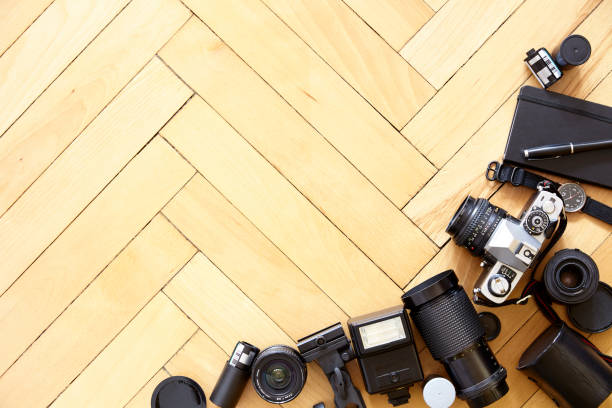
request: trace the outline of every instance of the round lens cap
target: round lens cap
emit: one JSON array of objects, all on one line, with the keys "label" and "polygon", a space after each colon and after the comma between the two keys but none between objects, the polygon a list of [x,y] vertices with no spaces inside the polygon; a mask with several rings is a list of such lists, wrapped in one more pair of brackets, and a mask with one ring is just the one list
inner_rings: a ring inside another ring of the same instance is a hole
[{"label": "round lens cap", "polygon": [[423,282],[406,292],[402,297],[404,304],[407,309],[413,309],[438,297],[454,287],[458,287],[458,279],[453,270],[448,270],[432,277]]},{"label": "round lens cap", "polygon": [[455,388],[450,381],[442,377],[434,377],[426,382],[423,388],[423,397],[426,404],[432,408],[447,408],[451,406],[455,400],[456,394]]},{"label": "round lens cap", "polygon": [[490,312],[482,312],[478,314],[478,316],[480,321],[485,330],[485,337],[487,341],[491,341],[498,337],[501,330],[501,323],[498,317],[494,314]]},{"label": "round lens cap", "polygon": [[564,60],[569,64],[574,66],[583,64],[589,59],[591,52],[591,47],[589,41],[583,36],[575,34],[568,37],[561,44],[559,53]]},{"label": "round lens cap", "polygon": [[578,328],[583,331],[591,333],[597,333],[605,331],[612,326],[612,288],[604,282],[599,282],[596,292],[591,298],[583,303],[568,305],[568,315],[573,324]]},{"label": "round lens cap", "polygon": [[197,382],[187,377],[179,376],[173,376],[162,381],[155,389],[152,395],[151,404],[151,408],[202,408],[206,407],[206,398],[204,392]]}]

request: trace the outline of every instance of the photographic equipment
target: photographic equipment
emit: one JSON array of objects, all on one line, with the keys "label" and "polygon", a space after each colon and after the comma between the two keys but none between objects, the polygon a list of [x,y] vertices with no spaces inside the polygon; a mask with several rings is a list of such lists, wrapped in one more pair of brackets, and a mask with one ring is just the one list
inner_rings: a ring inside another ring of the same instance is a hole
[{"label": "photographic equipment", "polygon": [[423,375],[417,351],[412,334],[409,321],[403,306],[398,306],[350,319],[347,323],[356,355],[365,384],[367,392],[371,394],[379,393],[388,395],[388,400],[391,405],[395,406],[407,403],[410,397],[409,388],[412,384],[423,379]]},{"label": "photographic equipment", "polygon": [[458,397],[466,400],[471,408],[484,407],[503,397],[508,391],[508,386],[505,380],[507,375],[506,370],[497,362],[484,337],[485,331],[470,300],[458,281],[454,271],[448,270],[429,279],[406,292],[402,297],[405,307],[410,310],[410,315],[434,358],[442,362],[457,390]]},{"label": "photographic equipment", "polygon": [[298,341],[298,349],[306,362],[316,361],[322,369],[329,381],[334,392],[334,400],[336,408],[344,408],[352,404],[358,408],[365,408],[365,404],[360,392],[353,385],[350,375],[345,367],[345,363],[356,357],[340,323],[337,323],[329,327],[306,337]]},{"label": "photographic equipment", "polygon": [[478,313],[478,317],[485,331],[485,338],[487,341],[491,341],[498,337],[501,330],[501,323],[498,317],[494,314],[490,312],[484,312]]},{"label": "photographic equipment", "polygon": [[451,382],[445,378],[439,376],[435,376],[427,379],[423,387],[423,398],[426,404],[431,408],[447,408],[451,406],[455,400],[456,394],[455,388]]},{"label": "photographic equipment", "polygon": [[485,269],[476,282],[474,289],[475,301],[480,301],[480,295],[493,304],[501,304],[506,300],[525,272],[529,269],[541,250],[544,243],[552,238],[560,224],[560,219],[564,217],[563,200],[553,191],[541,183],[536,191],[522,211],[520,220],[512,217],[504,210],[491,204],[488,200],[483,198],[475,199],[469,196],[465,199],[445,229],[454,239],[455,243],[468,249],[473,256],[482,257],[481,266]]},{"label": "photographic equipment", "polygon": [[252,380],[253,385],[256,391],[261,398],[268,402],[278,404],[288,402],[296,398],[303,388],[307,375],[306,366],[298,352],[288,346],[280,345],[275,345],[265,349],[258,354],[253,363],[252,370],[253,371]]},{"label": "photographic equipment", "polygon": [[557,144],[532,147],[524,150],[524,157],[530,159],[555,158],[565,155],[572,155],[578,153],[603,149],[612,149],[612,140],[601,140],[603,141],[598,141],[579,143],[568,142],[568,143]]},{"label": "photographic equipment", "polygon": [[249,378],[253,361],[259,352],[258,348],[244,341],[238,341],[230,358],[227,362],[211,394],[210,399],[214,404],[222,408],[231,408],[235,407],[240,397]]},{"label": "photographic equipment", "polygon": [[591,298],[595,293],[597,289],[599,280],[599,272],[596,264],[590,256],[577,249],[565,249],[558,252],[550,259],[545,268],[543,274],[543,279],[547,291],[551,297],[559,303],[568,304],[574,304],[581,303]]},{"label": "photographic equipment", "polygon": [[549,327],[529,346],[520,358],[518,369],[522,371],[556,402],[560,407],[577,407],[586,408],[599,406],[612,391],[612,367],[598,355],[596,351],[584,342],[582,337],[563,324],[556,324]]},{"label": "photographic equipment", "polygon": [[612,327],[612,288],[604,282],[599,282],[594,295],[588,300],[582,303],[568,306],[568,315],[573,324],[582,331],[593,333],[597,333],[602,332]]},{"label": "photographic equipment", "polygon": [[580,35],[569,35],[561,44],[554,60],[546,48],[532,49],[527,52],[527,56],[524,61],[543,88],[547,88],[559,80],[563,74],[560,67],[569,68],[583,64],[589,59],[591,52],[591,48],[590,44],[586,38]]},{"label": "photographic equipment", "polygon": [[198,383],[190,378],[181,376],[173,376],[166,379],[159,383],[152,394],[151,403],[151,408],[206,408],[206,400],[204,392]]}]

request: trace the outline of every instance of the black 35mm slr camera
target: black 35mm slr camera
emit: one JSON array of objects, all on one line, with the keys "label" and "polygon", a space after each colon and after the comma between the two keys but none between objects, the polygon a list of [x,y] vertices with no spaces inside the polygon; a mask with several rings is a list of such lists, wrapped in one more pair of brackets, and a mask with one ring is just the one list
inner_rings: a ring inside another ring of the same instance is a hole
[{"label": "black 35mm slr camera", "polygon": [[549,186],[541,184],[522,211],[520,219],[514,218],[504,210],[491,204],[487,199],[468,196],[463,202],[448,224],[446,231],[454,237],[455,243],[468,249],[473,256],[482,257],[481,265],[485,270],[476,282],[474,289],[474,302],[482,302],[482,298],[494,304],[504,303],[523,275],[534,263],[545,243],[551,239],[558,229],[561,219],[566,217],[562,198]]}]

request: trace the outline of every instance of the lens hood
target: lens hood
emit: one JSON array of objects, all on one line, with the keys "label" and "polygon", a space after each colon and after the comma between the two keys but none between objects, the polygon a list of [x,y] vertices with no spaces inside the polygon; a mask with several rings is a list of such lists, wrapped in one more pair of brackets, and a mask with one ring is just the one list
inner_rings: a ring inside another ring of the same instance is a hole
[{"label": "lens hood", "polygon": [[544,283],[547,291],[554,300],[564,304],[575,304],[582,303],[590,299],[594,295],[597,290],[599,279],[599,272],[597,266],[591,257],[578,249],[565,249],[558,252],[550,259],[545,268],[543,274]]},{"label": "lens hood", "polygon": [[447,292],[448,290],[459,286],[457,277],[453,270],[448,270],[430,278],[409,290],[401,297],[406,308],[412,310],[422,305]]}]

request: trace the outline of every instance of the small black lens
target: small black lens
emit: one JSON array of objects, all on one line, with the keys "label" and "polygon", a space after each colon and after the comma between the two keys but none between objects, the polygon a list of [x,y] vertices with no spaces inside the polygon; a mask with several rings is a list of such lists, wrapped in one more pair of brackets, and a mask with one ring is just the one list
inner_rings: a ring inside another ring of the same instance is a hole
[{"label": "small black lens", "polygon": [[253,363],[252,374],[252,381],[255,389],[260,397],[266,401],[271,403],[280,404],[293,400],[301,391],[305,383],[307,374],[305,363],[297,351],[289,347],[282,345],[268,347],[259,354]]},{"label": "small black lens", "polygon": [[482,256],[485,246],[501,219],[505,217],[506,213],[503,209],[490,204],[488,200],[481,198],[475,199],[469,195],[459,207],[447,227],[446,232],[453,236],[457,245],[466,247],[474,256]]},{"label": "small black lens", "polygon": [[543,278],[547,291],[554,300],[564,304],[575,304],[584,302],[591,298],[596,292],[599,280],[599,272],[596,264],[590,256],[577,249],[565,249],[556,253],[549,261],[546,266],[543,274]]},{"label": "small black lens", "polygon": [[409,309],[412,319],[422,336],[433,357],[443,363],[451,379],[456,386],[459,398],[465,399],[471,408],[482,407],[490,404],[504,396],[509,389],[505,380],[507,375],[506,371],[496,360],[485,339],[485,331],[471,302],[466,293],[458,283],[458,279],[451,269],[429,279],[405,293],[402,297],[405,307]]}]

